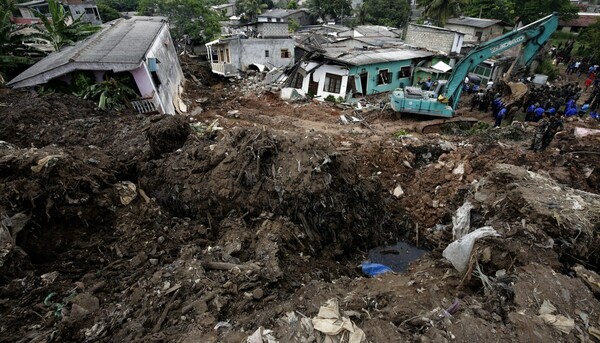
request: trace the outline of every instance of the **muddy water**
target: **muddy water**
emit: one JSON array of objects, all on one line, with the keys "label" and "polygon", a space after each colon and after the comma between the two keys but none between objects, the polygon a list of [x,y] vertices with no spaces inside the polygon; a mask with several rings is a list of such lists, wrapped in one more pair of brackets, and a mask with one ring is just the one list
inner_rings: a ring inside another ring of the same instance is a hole
[{"label": "muddy water", "polygon": [[368,254],[368,260],[373,263],[377,263],[385,265],[389,267],[396,272],[404,272],[410,262],[418,259],[428,251],[426,250],[420,249],[414,246],[404,242],[399,242],[392,246],[378,247],[370,250]]}]

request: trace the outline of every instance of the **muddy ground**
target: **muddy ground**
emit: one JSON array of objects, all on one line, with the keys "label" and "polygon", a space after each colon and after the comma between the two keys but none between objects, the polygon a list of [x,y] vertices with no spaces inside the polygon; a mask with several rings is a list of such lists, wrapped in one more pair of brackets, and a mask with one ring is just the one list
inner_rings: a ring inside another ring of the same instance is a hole
[{"label": "muddy ground", "polygon": [[[376,108],[360,113],[367,122],[343,125],[339,115],[356,115],[350,107],[306,100],[288,103],[257,86],[259,75],[245,81],[218,79],[202,68],[186,61],[188,116],[147,116],[97,111],[94,104],[68,95],[39,95],[0,89],[2,120],[0,135],[0,342],[321,342],[319,308],[335,298],[341,315],[364,332],[363,342],[594,342],[600,338],[600,278],[598,274],[600,206],[600,136],[576,137],[575,127],[598,128],[598,124],[580,120],[566,123],[566,129],[544,153],[528,151],[533,129],[518,123],[498,129],[472,129],[456,126],[446,127],[439,133],[421,135],[412,130],[423,119],[378,109],[379,98],[368,99]],[[358,268],[370,249],[405,241],[430,251],[403,272],[368,278]],[[498,234],[478,240],[461,273],[441,253],[453,240],[453,214],[467,201],[474,205],[469,217],[471,230],[490,225]],[[491,123],[489,114],[465,113]],[[350,333],[341,329],[342,341],[347,341]]]}]

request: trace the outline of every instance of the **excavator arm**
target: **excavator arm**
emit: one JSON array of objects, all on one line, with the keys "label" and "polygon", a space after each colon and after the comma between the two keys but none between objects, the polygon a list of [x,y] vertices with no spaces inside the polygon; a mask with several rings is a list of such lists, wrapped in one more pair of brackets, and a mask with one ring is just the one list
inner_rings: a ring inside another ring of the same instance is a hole
[{"label": "excavator arm", "polygon": [[441,93],[442,96],[440,101],[450,101],[453,110],[455,110],[462,91],[462,84],[466,76],[478,65],[482,62],[491,57],[520,44],[523,44],[522,54],[518,57],[521,61],[520,65],[526,66],[530,64],[539,51],[558,27],[558,14],[555,13],[482,44],[470,52],[454,66],[453,72]]}]

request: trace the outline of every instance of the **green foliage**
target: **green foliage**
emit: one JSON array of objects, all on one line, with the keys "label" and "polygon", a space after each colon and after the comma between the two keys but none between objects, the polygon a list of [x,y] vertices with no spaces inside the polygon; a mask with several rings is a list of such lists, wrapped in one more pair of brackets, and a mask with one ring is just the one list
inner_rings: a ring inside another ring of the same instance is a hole
[{"label": "green foliage", "polygon": [[[127,12],[136,11],[138,8],[138,0],[96,0],[96,4],[99,9],[101,5],[114,9],[118,12]],[[101,18],[106,21],[108,21],[103,17]]]},{"label": "green foliage", "polygon": [[598,21],[581,32],[577,38],[577,42],[579,46],[578,50],[578,54],[582,56],[591,56],[597,58],[598,56],[597,49],[600,44],[600,21]]},{"label": "green foliage", "polygon": [[307,7],[310,13],[319,18],[325,21],[329,18],[336,20],[345,16],[350,16],[352,13],[351,0],[308,0]]},{"label": "green foliage", "polygon": [[535,70],[535,73],[547,75],[549,81],[553,81],[558,77],[559,73],[557,68],[553,65],[551,60],[547,59],[544,59],[538,66]]},{"label": "green foliage", "polygon": [[336,97],[332,95],[328,95],[324,100],[328,102],[337,103],[337,101]]},{"label": "green foliage", "polygon": [[552,34],[551,39],[554,40],[568,40],[575,39],[576,37],[575,33],[559,31],[556,31]]},{"label": "green foliage", "polygon": [[367,24],[389,26],[399,28],[405,26],[411,11],[409,2],[405,0],[372,0],[363,2],[359,9],[358,8],[357,19],[359,24]]},{"label": "green foliage", "polygon": [[290,0],[287,4],[287,9],[298,9],[298,4],[297,0]]},{"label": "green foliage", "polygon": [[123,79],[118,77],[112,77],[100,83],[94,84],[88,87],[82,94],[84,99],[92,99],[98,101],[98,107],[103,110],[119,110],[125,108],[130,99],[137,97],[137,95],[134,90],[125,84]]},{"label": "green foliage", "polygon": [[99,12],[103,22],[108,22],[120,18],[120,16],[119,12],[115,9],[103,3],[98,3],[97,6]]},{"label": "green foliage", "polygon": [[297,31],[300,26],[299,24],[295,19],[291,19],[288,23],[288,28],[289,32],[293,32]]},{"label": "green foliage", "polygon": [[409,135],[407,131],[403,129],[397,130],[399,131],[394,132],[393,137],[395,138],[399,138],[404,137]]},{"label": "green foliage", "polygon": [[50,18],[40,12],[35,14],[42,22],[47,34],[48,39],[52,42],[55,50],[58,51],[65,45],[71,45],[80,40],[100,30],[99,26],[92,25],[81,21],[81,17],[71,22],[71,16],[57,0],[47,0],[50,16]]},{"label": "green foliage", "polygon": [[423,9],[423,16],[431,19],[435,21],[438,25],[443,27],[449,18],[455,17],[462,13],[462,9],[470,0],[417,0],[417,6]]},{"label": "green foliage", "polygon": [[186,35],[199,43],[208,42],[220,34],[220,15],[210,9],[208,5],[203,2],[192,0],[140,0],[139,5],[139,12],[143,15],[159,15],[166,16],[169,20],[172,35],[174,39],[179,39]]},{"label": "green foliage", "polygon": [[468,16],[477,17],[481,14],[481,18],[492,18],[502,20],[508,23],[514,23],[515,15],[515,0],[472,0],[464,7],[464,15]]},{"label": "green foliage", "polygon": [[236,10],[241,19],[242,22],[248,22],[255,21],[258,15],[264,12],[269,6],[267,3],[261,0],[236,0]]},{"label": "green foliage", "polygon": [[571,5],[570,0],[512,0],[515,4],[514,6],[515,12],[523,22],[525,24],[530,23],[554,12],[558,12],[563,20],[568,20],[576,17],[579,10],[577,6]]}]

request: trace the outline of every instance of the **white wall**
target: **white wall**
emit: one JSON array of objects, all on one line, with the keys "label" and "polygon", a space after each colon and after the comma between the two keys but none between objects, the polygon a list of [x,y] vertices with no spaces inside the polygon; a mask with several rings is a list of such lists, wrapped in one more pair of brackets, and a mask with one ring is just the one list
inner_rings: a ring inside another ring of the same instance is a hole
[{"label": "white wall", "polygon": [[[317,95],[319,100],[324,100],[327,96],[331,95],[335,97],[345,97],[346,93],[347,86],[348,80],[348,69],[344,67],[335,65],[324,65],[314,70],[312,77],[314,81],[318,82],[318,86]],[[342,76],[342,80],[340,89],[340,93],[332,93],[324,91],[323,88],[325,84],[325,76],[327,73]],[[309,83],[311,75],[306,75],[303,81],[302,90],[308,93]]]}]

